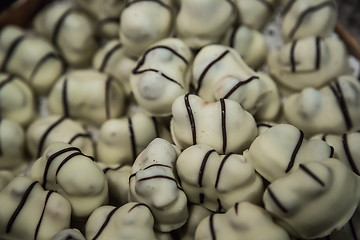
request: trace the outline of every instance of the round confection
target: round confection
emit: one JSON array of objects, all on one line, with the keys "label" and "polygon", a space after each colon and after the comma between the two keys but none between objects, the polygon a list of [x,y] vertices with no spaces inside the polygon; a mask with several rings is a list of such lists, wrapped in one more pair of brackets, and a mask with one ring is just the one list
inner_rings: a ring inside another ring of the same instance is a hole
[{"label": "round confection", "polygon": [[350,219],[354,213],[358,205],[360,197],[360,178],[355,174],[345,165],[337,159],[330,158],[322,161],[314,162],[309,162],[302,164],[292,173],[271,183],[268,187],[263,198],[266,210],[276,218],[276,222],[287,230],[292,236],[308,239],[312,239],[326,236],[336,229],[343,227]]},{"label": "round confection", "polygon": [[95,19],[96,23],[96,30],[97,34],[105,38],[114,39],[118,37],[119,26],[120,22],[120,15],[125,6],[125,0],[96,0],[92,1],[82,0],[76,0],[75,2],[78,7],[88,13]]},{"label": "round confection", "polygon": [[236,5],[239,12],[239,19],[240,23],[253,29],[258,30],[263,29],[265,25],[269,22],[269,20],[275,11],[276,0],[235,0]]},{"label": "round confection", "polygon": [[57,192],[44,190],[39,183],[32,180],[26,177],[15,177],[0,193],[0,203],[1,201],[0,216],[1,221],[0,236],[1,239],[14,239],[31,240],[35,239],[42,240],[50,239],[58,232],[69,227],[71,218],[71,207],[69,202]]},{"label": "round confection", "polygon": [[178,181],[175,167],[175,163],[179,154],[179,149],[165,140],[160,138],[155,138],[136,159],[132,167],[132,173],[129,179],[130,183],[129,200],[146,204],[150,208],[155,220],[154,228],[162,232],[169,232],[184,225],[188,217],[187,198]]},{"label": "round confection", "polygon": [[72,145],[79,148],[83,153],[87,155],[94,156],[94,148],[92,138],[89,132],[78,122],[69,118],[63,117],[56,115],[46,116],[48,117],[39,118],[30,124],[32,125],[27,128],[26,133],[26,140],[27,148],[29,152],[34,158],[38,158],[42,155],[44,150],[52,143],[57,142],[64,142]]},{"label": "round confection", "polygon": [[51,114],[58,114],[98,126],[99,126],[108,119],[119,117],[124,112],[125,102],[124,92],[120,84],[109,75],[93,70],[74,70],[66,74],[59,79],[52,89],[49,96],[49,103],[48,107]]},{"label": "round confection", "polygon": [[311,161],[319,161],[333,156],[333,148],[323,141],[316,139],[308,140],[304,138],[304,132],[289,124],[280,124],[270,128],[258,136],[252,143],[249,149],[244,152],[244,157],[254,165],[256,171],[268,181],[270,182],[283,177],[298,169],[299,165]]},{"label": "round confection", "polygon": [[75,229],[66,229],[59,232],[50,240],[86,240],[82,233],[77,229],[73,228]]},{"label": "round confection", "polygon": [[267,64],[271,75],[283,86],[292,90],[299,91],[307,87],[319,88],[325,85],[338,76],[347,73],[349,64],[345,46],[341,41],[335,38],[326,38],[311,36],[310,37],[299,39],[288,43],[278,50],[274,50],[268,57]]},{"label": "round confection", "polygon": [[43,155],[33,163],[30,172],[31,178],[38,181],[46,189],[57,191],[67,199],[69,200],[72,208],[72,215],[77,218],[85,218],[89,216],[93,210],[104,204],[106,204],[108,200],[108,185],[107,180],[102,170],[98,167],[93,158],[85,155],[77,148],[65,143],[56,142],[52,144],[45,150]]},{"label": "round confection", "polygon": [[126,165],[122,164],[118,165],[113,165],[115,164],[110,165],[98,162],[98,166],[102,169],[106,177],[108,182],[109,192],[109,204],[116,206],[120,206],[128,202],[129,182],[129,178],[131,174],[132,169],[131,165]]},{"label": "round confection", "polygon": [[33,92],[30,86],[23,80],[17,76],[3,73],[0,73],[0,119],[6,118],[19,124],[23,127],[25,127],[35,118],[36,114],[36,108],[35,97]]},{"label": "round confection", "polygon": [[20,125],[13,121],[6,119],[0,119],[0,169],[4,170],[5,169],[9,170],[13,170],[19,167],[25,163],[26,156],[25,151],[25,134],[23,129]]},{"label": "round confection", "polygon": [[34,30],[47,38],[57,47],[68,64],[73,67],[79,68],[89,66],[93,55],[98,48],[98,44],[95,35],[95,29],[94,24],[88,15],[74,8],[72,1],[56,1],[43,9],[36,15],[33,22]]},{"label": "round confection", "polygon": [[139,57],[149,46],[163,38],[169,37],[172,32],[174,13],[170,5],[168,5],[165,1],[159,0],[129,0],[120,17],[120,25],[119,36],[123,45],[126,55],[135,59]]},{"label": "round confection", "polygon": [[239,54],[232,48],[221,45],[217,45],[209,45],[201,49],[199,53],[195,57],[192,69],[193,83],[195,89],[195,93],[207,101],[218,101],[220,98],[233,100],[239,103],[246,110],[253,114],[255,113],[262,104],[263,100],[270,91],[267,87],[268,85],[259,77],[257,73],[250,68],[243,60]]},{"label": "round confection", "polygon": [[112,40],[108,42],[96,52],[94,56],[92,65],[94,69],[98,70],[98,71],[106,73],[112,76],[121,83],[127,95],[131,95],[131,90],[129,82],[129,79],[132,69],[134,69],[136,65],[136,61],[126,56],[124,49],[121,43],[117,40]]},{"label": "round confection", "polygon": [[167,38],[155,43],[155,44],[148,48],[138,60],[136,67],[132,70],[132,74],[130,76],[130,85],[135,98],[139,106],[151,115],[156,116],[171,116],[171,106],[176,98],[188,92],[190,81],[190,68],[192,60],[192,54],[190,50],[182,40],[174,38]]},{"label": "round confection", "polygon": [[334,148],[334,157],[340,160],[352,169],[355,174],[360,175],[360,148],[357,147],[360,146],[360,132],[354,132],[350,133],[345,133],[340,135],[330,134],[322,134],[312,137],[316,139],[321,139],[326,142]]},{"label": "round confection", "polygon": [[11,171],[5,170],[0,170],[0,193],[15,176]]},{"label": "round confection", "polygon": [[291,95],[285,99],[283,108],[284,110],[285,119],[290,123],[303,130],[305,134],[309,136],[322,133],[342,134],[348,131],[356,130],[360,129],[360,100],[359,96],[360,92],[360,83],[355,77],[348,75],[339,77],[328,85],[318,90],[311,88],[307,88],[299,93]]},{"label": "round confection", "polygon": [[248,202],[240,202],[242,203],[237,203],[224,214],[214,214],[202,220],[196,230],[195,235],[195,240],[221,239],[234,240],[240,239],[243,240],[261,240],[265,239],[270,240],[290,240],[290,237],[286,231],[275,223],[274,222],[270,214],[260,207]]},{"label": "round confection", "polygon": [[218,43],[225,32],[235,21],[237,17],[237,10],[233,1],[229,0],[220,1],[216,0],[182,0],[179,12],[176,19],[176,33],[179,38],[185,41],[188,46],[193,49],[199,49],[209,44]]},{"label": "round confection", "polygon": [[86,224],[86,238],[89,239],[105,240],[109,239],[113,239],[152,240],[156,240],[155,234],[153,228],[154,222],[154,218],[150,209],[145,204],[136,202],[130,202],[120,207],[108,206],[103,206],[95,210],[90,216]]},{"label": "round confection", "polygon": [[192,145],[199,144],[205,144],[210,146],[216,150],[219,154],[226,154],[231,152],[240,154],[249,147],[251,143],[255,138],[257,134],[256,122],[251,114],[243,109],[237,102],[227,99],[220,99],[219,101],[212,103],[206,101],[194,94],[187,94],[177,98],[172,107],[172,115],[170,130],[174,142],[180,149],[184,149]]},{"label": "round confection", "polygon": [[25,30],[15,26],[7,25],[0,31],[0,71],[16,74],[29,82],[36,93],[42,95],[48,93],[51,87],[64,70],[64,63],[62,58],[51,44],[44,38],[39,35],[25,32]]},{"label": "round confection", "polygon": [[214,212],[224,212],[231,208],[237,202],[241,202],[245,201],[260,204],[264,189],[261,177],[256,173],[252,164],[241,155],[230,153],[226,155],[220,155],[212,148],[206,145],[195,145],[185,149],[179,156],[176,162],[176,167],[178,175],[181,181],[181,185],[190,202],[201,205]]},{"label": "round confection", "polygon": [[[226,33],[222,43],[231,47],[235,49],[247,64],[252,68],[257,69],[263,65],[265,61],[268,54],[269,49],[264,36],[258,31],[244,25],[236,25],[229,29]],[[259,0],[251,0],[251,2],[256,2]]]},{"label": "round confection", "polygon": [[131,116],[118,119],[112,119],[107,121],[101,126],[96,147],[97,151],[98,161],[110,164],[132,164],[140,152],[142,152],[154,138],[161,137],[171,141],[171,137],[169,131],[157,121],[155,117],[150,117],[141,112],[139,112]]},{"label": "round confection", "polygon": [[303,0],[299,1],[295,0],[290,0],[285,6],[282,15],[283,15],[282,24],[282,35],[284,40],[287,41],[316,35],[319,36],[325,36],[334,31],[335,26],[337,18],[337,4],[335,0]]}]

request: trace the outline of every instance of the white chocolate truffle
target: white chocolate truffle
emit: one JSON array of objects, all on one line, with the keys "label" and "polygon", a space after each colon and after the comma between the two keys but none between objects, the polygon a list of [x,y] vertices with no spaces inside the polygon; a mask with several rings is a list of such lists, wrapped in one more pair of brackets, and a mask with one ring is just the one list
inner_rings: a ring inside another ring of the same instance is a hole
[{"label": "white chocolate truffle", "polygon": [[294,90],[299,91],[307,87],[319,88],[325,85],[334,79],[334,78],[347,72],[349,64],[347,55],[347,51],[344,44],[339,40],[335,38],[325,38],[310,36],[310,37],[299,39],[288,43],[281,48],[270,53],[267,63],[270,73],[279,83],[287,88]]},{"label": "white chocolate truffle", "polygon": [[69,202],[57,192],[52,191],[45,191],[38,182],[34,182],[30,179],[26,177],[15,177],[0,193],[0,200],[1,204],[0,213],[1,224],[0,231],[0,239],[27,240],[31,240],[35,239],[40,240],[46,240],[50,239],[58,232],[69,227],[71,216],[71,207]]},{"label": "white chocolate truffle", "polygon": [[288,233],[274,222],[270,214],[260,207],[247,202],[240,203],[237,203],[224,214],[213,214],[209,217],[207,217],[201,221],[195,233],[195,240],[221,239],[232,240],[265,240],[263,239],[272,240],[290,240]]},{"label": "white chocolate truffle", "polygon": [[86,224],[86,238],[89,239],[105,240],[112,239],[120,239],[143,240],[156,240],[153,228],[154,220],[150,209],[144,203],[131,202],[119,207],[107,206],[103,206],[95,210],[90,216]]},{"label": "white chocolate truffle", "polygon": [[109,119],[119,117],[124,112],[125,106],[125,98],[123,89],[116,80],[106,74],[93,70],[75,70],[66,74],[57,81],[50,93],[49,98],[49,112],[52,114],[57,114],[62,115],[92,124],[98,126]]},{"label": "white chocolate truffle", "polygon": [[0,169],[5,169],[12,170],[16,168],[25,163],[26,158],[25,149],[25,135],[24,131],[20,125],[13,121],[6,119],[0,119]]},{"label": "white chocolate truffle", "polygon": [[66,229],[57,233],[51,240],[86,240],[82,233],[77,229]]},{"label": "white chocolate truffle", "polygon": [[319,161],[333,156],[333,148],[323,141],[316,139],[308,140],[304,138],[304,132],[289,124],[279,124],[269,129],[258,136],[252,143],[249,149],[243,153],[245,158],[251,162],[258,173],[264,177],[267,181],[272,182],[277,179],[281,178],[296,170],[300,164],[312,161]]},{"label": "white chocolate truffle", "polygon": [[0,36],[0,71],[12,73],[20,76],[28,82],[37,94],[46,94],[50,89],[60,75],[63,73],[65,66],[62,58],[51,44],[44,38],[36,34],[27,33],[22,29],[18,27],[9,25],[4,27],[1,31]]},{"label": "white chocolate truffle", "polygon": [[132,69],[134,69],[136,65],[136,61],[126,56],[122,44],[117,40],[112,40],[107,43],[102,47],[98,50],[94,56],[92,65],[94,69],[98,70],[98,71],[106,73],[112,76],[121,83],[126,93],[126,95],[130,95],[131,91],[129,80]]},{"label": "white chocolate truffle", "polygon": [[303,0],[299,1],[291,0],[285,5],[283,13],[282,26],[282,31],[283,39],[286,41],[317,35],[318,36],[325,36],[334,31],[335,26],[337,17],[337,5],[336,1],[332,0]]},{"label": "white chocolate truffle", "polygon": [[232,48],[221,45],[208,45],[200,50],[200,52],[196,55],[192,69],[193,77],[193,84],[195,88],[195,93],[207,101],[216,101],[221,98],[234,100],[239,103],[246,110],[253,114],[257,111],[262,104],[265,97],[271,91],[266,87],[268,86],[257,73],[252,70],[243,60],[239,54]]},{"label": "white chocolate truffle", "polygon": [[[228,30],[223,41],[222,41],[224,45],[227,45],[235,49],[247,64],[253,69],[257,69],[263,65],[266,59],[269,50],[264,36],[260,32],[250,28],[244,25],[237,25]],[[261,0],[253,0],[249,0],[252,2],[261,2]]]},{"label": "white chocolate truffle", "polygon": [[19,124],[23,127],[27,126],[36,116],[36,108],[35,97],[33,92],[29,85],[21,79],[13,75],[5,74],[0,72],[0,114],[1,118],[6,118]]},{"label": "white chocolate truffle", "polygon": [[110,39],[114,39],[118,37],[119,26],[120,22],[120,15],[125,6],[125,0],[95,0],[91,1],[85,0],[75,0],[76,5],[81,9],[85,11],[91,15],[95,19],[96,23],[96,30],[97,34],[103,37]]},{"label": "white chocolate truffle", "polygon": [[126,55],[136,59],[151,45],[161,39],[169,37],[172,31],[174,13],[170,6],[165,1],[159,0],[130,0],[122,12],[120,19],[120,26],[119,35],[125,51]]},{"label": "white chocolate truffle", "polygon": [[253,29],[258,30],[262,30],[269,20],[275,11],[276,0],[235,0],[236,5],[239,12],[239,19],[240,23]]},{"label": "white chocolate truffle", "polygon": [[190,77],[190,65],[192,61],[192,54],[189,48],[182,40],[174,38],[167,38],[155,43],[155,44],[148,48],[138,60],[136,66],[133,70],[130,76],[130,85],[135,98],[139,106],[153,116],[171,116],[171,107],[175,99],[189,91]]},{"label": "white chocolate truffle", "polygon": [[227,99],[222,99],[213,103],[207,102],[196,95],[191,94],[187,94],[177,98],[173,104],[172,111],[173,115],[170,128],[172,136],[174,142],[179,148],[184,149],[192,145],[199,144],[205,144],[210,146],[216,150],[219,154],[236,153],[240,153],[249,147],[251,143],[255,138],[257,134],[257,130],[255,121],[252,115],[246,111],[235,101]]},{"label": "white chocolate truffle", "polygon": [[283,227],[292,235],[298,237],[311,239],[328,235],[335,229],[339,229],[347,223],[354,213],[358,205],[360,197],[360,180],[358,176],[337,159],[331,158],[316,162],[310,162],[303,164],[292,173],[271,183],[268,187],[263,198],[266,210],[276,218],[276,222]]},{"label": "white chocolate truffle", "polygon": [[107,164],[132,164],[140,152],[144,150],[153,139],[160,137],[171,140],[169,131],[163,126],[159,124],[156,118],[148,116],[141,112],[138,112],[131,116],[118,119],[112,119],[107,121],[101,126],[96,146],[98,159],[99,162],[103,162]]},{"label": "white chocolate truffle", "polygon": [[44,150],[51,144],[55,142],[64,142],[72,145],[80,149],[83,153],[87,155],[94,156],[94,151],[93,142],[90,134],[80,123],[73,120],[69,118],[63,117],[56,115],[53,115],[41,118],[34,121],[27,129],[26,134],[26,138],[27,148],[29,152],[34,158],[38,158],[42,155]]},{"label": "white chocolate truffle", "polygon": [[216,0],[182,0],[179,12],[176,19],[176,33],[179,38],[185,41],[188,46],[193,49],[200,49],[206,45],[220,42],[221,38],[228,28],[235,22],[237,15],[237,10],[233,0],[224,0],[220,1]]},{"label": "white chocolate truffle", "polygon": [[93,210],[104,204],[106,204],[108,200],[108,185],[107,180],[104,174],[91,157],[85,155],[77,148],[65,143],[61,143],[57,142],[50,145],[44,152],[41,158],[37,159],[32,166],[30,173],[31,178],[39,181],[44,188],[53,190],[58,192],[67,199],[71,202],[72,214],[75,217],[81,218],[89,216]]},{"label": "white chocolate truffle", "polygon": [[284,113],[286,121],[303,130],[305,134],[309,136],[321,133],[341,134],[350,131],[360,129],[360,84],[358,80],[352,76],[348,75],[339,77],[328,85],[318,90],[311,88],[306,88],[300,93],[291,95],[284,100]]},{"label": "white chocolate truffle", "polygon": [[178,175],[181,181],[181,185],[190,202],[201,205],[214,212],[225,212],[237,202],[247,201],[256,204],[260,204],[264,189],[261,177],[256,173],[252,164],[241,155],[230,153],[226,155],[220,155],[213,149],[206,145],[195,145],[185,149],[179,156],[176,162],[176,167]]},{"label": "white chocolate truffle", "polygon": [[0,193],[5,187],[15,176],[13,173],[7,170],[0,170]]},{"label": "white chocolate truffle", "polygon": [[49,39],[58,48],[65,60],[70,66],[78,68],[90,65],[92,57],[98,47],[98,44],[95,37],[95,28],[93,23],[87,14],[84,13],[75,9],[71,1],[57,1],[42,9],[35,17],[33,23],[35,31]]},{"label": "white chocolate truffle", "polygon": [[355,174],[360,175],[360,132],[354,132],[350,133],[345,133],[341,135],[325,134],[317,135],[312,138],[317,139],[321,139],[327,143],[334,148],[334,157],[340,160],[352,169]]},{"label": "white chocolate truffle", "polygon": [[180,186],[176,176],[175,163],[179,154],[179,150],[164,139],[155,138],[148,146],[137,158],[134,163],[132,169],[132,174],[130,177],[130,195],[129,200],[143,203],[149,206],[154,216],[155,222],[154,229],[164,232],[169,232],[182,226],[186,221],[188,217],[187,198]]},{"label": "white chocolate truffle", "polygon": [[109,205],[120,206],[125,204],[128,202],[129,182],[129,178],[131,174],[132,170],[131,165],[122,165],[124,164],[116,165],[107,165],[103,163],[98,163],[99,167],[102,169],[107,179],[109,190]]}]

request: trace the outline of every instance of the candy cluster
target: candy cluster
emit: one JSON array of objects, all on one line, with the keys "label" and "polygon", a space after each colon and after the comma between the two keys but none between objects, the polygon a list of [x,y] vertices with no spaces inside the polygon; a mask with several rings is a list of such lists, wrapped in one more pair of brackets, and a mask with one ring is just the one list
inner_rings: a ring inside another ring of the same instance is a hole
[{"label": "candy cluster", "polygon": [[[8,25],[0,33],[0,239],[100,240],[104,239],[158,240],[178,239],[185,240],[223,240],[358,239],[360,226],[358,207],[360,200],[360,82],[352,76],[349,65],[349,55],[343,42],[333,34],[337,17],[337,3],[333,0],[91,0],[57,1],[43,8],[34,18],[32,30]],[[280,18],[282,48],[271,50],[262,32],[275,15]]]}]

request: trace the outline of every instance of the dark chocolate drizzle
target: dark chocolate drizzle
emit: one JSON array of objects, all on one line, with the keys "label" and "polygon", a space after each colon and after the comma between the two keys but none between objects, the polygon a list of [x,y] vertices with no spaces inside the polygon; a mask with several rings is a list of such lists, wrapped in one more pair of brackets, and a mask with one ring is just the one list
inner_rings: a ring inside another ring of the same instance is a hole
[{"label": "dark chocolate drizzle", "polygon": [[56,183],[58,183],[57,178],[59,172],[66,163],[74,157],[76,156],[83,155],[81,152],[75,152],[71,154],[64,159],[62,161],[59,165],[56,171],[55,176]]},{"label": "dark chocolate drizzle", "polygon": [[223,58],[231,51],[227,50],[226,50],[218,57],[209,63],[204,69],[200,75],[198,81],[198,85],[196,89],[195,93],[198,94],[202,85],[203,80],[208,72],[211,68],[212,67]]},{"label": "dark chocolate drizzle", "polygon": [[238,208],[239,202],[236,202],[234,206],[234,208],[236,216],[238,215]]},{"label": "dark chocolate drizzle", "polygon": [[323,134],[321,139],[326,142],[326,138],[328,134]]},{"label": "dark chocolate drizzle", "polygon": [[134,0],[132,1],[128,1],[125,7],[126,8],[136,3],[143,2],[152,2],[157,3],[161,6],[169,10],[170,12],[171,10],[170,6],[166,5],[165,3],[159,0]]},{"label": "dark chocolate drizzle", "polygon": [[204,202],[205,195],[202,193],[200,193],[199,196],[199,201],[202,205]]},{"label": "dark chocolate drizzle", "polygon": [[315,56],[315,69],[318,70],[320,69],[321,63],[321,39],[320,37],[316,37],[315,40],[316,49]]},{"label": "dark chocolate drizzle", "polygon": [[219,199],[217,199],[218,207],[216,211],[218,213],[222,212],[223,208],[221,204],[221,200]]},{"label": "dark chocolate drizzle", "polygon": [[65,117],[61,117],[51,125],[46,130],[41,137],[39,141],[38,149],[37,154],[38,159],[40,157],[41,157],[42,152],[43,148],[43,146],[47,137],[53,129],[57,127],[60,124],[67,118]]},{"label": "dark chocolate drizzle", "polygon": [[323,187],[325,187],[325,183],[317,176],[308,168],[303,164],[300,164],[299,167],[301,169],[317,182]]},{"label": "dark chocolate drizzle", "polygon": [[50,156],[47,160],[46,165],[44,169],[43,180],[42,186],[46,189],[47,177],[48,172],[51,164],[54,159],[59,156],[67,152],[72,151],[76,151],[80,152],[80,150],[78,148],[74,147],[70,147],[68,148],[62,149],[56,152]]},{"label": "dark chocolate drizzle", "polygon": [[108,62],[115,52],[123,46],[119,43],[118,43],[116,44],[107,52],[106,53],[103,59],[99,68],[99,71],[104,72],[104,71],[106,67]]},{"label": "dark chocolate drizzle", "polygon": [[330,85],[330,89],[331,89],[336,99],[344,118],[345,123],[348,130],[350,130],[353,126],[351,118],[344,95],[342,91],[342,89],[338,81],[339,80],[335,80],[333,84]]},{"label": "dark chocolate drizzle", "polygon": [[354,173],[357,173],[355,174],[360,175],[359,169],[358,169],[352,156],[348,142],[347,134],[343,134],[342,136],[342,140],[344,151],[346,155],[348,161]]},{"label": "dark chocolate drizzle", "polygon": [[120,169],[125,165],[121,164],[118,166],[113,168],[109,167],[104,168],[103,171],[105,174],[109,171],[112,170],[110,171],[115,171]]},{"label": "dark chocolate drizzle", "polygon": [[55,25],[51,39],[52,43],[56,45],[58,45],[58,37],[62,26],[66,19],[73,11],[73,9],[71,8],[67,10],[60,16],[60,17],[57,21]]},{"label": "dark chocolate drizzle", "polygon": [[334,149],[331,145],[330,148],[330,153],[329,158],[333,158],[334,156]]},{"label": "dark chocolate drizzle", "polygon": [[104,230],[108,224],[111,218],[114,214],[119,208],[120,207],[117,207],[115,208],[111,211],[109,213],[104,222],[96,234],[92,239],[92,240],[96,240],[101,234]]},{"label": "dark chocolate drizzle", "polygon": [[91,139],[91,135],[88,133],[78,133],[72,137],[69,141],[68,144],[72,144],[76,139],[81,138],[87,138]]},{"label": "dark chocolate drizzle", "polygon": [[158,164],[153,164],[148,166],[143,169],[144,170],[154,167],[163,167],[172,169],[172,167],[168,165],[162,164],[156,163]]},{"label": "dark chocolate drizzle", "polygon": [[151,117],[151,118],[153,122],[156,135],[156,137],[160,137],[160,133],[156,117],[152,116],[154,117]]},{"label": "dark chocolate drizzle", "polygon": [[239,26],[238,24],[237,24],[233,26],[231,34],[229,40],[229,46],[233,48],[235,47],[235,42],[236,34],[238,30]]},{"label": "dark chocolate drizzle", "polygon": [[0,83],[0,90],[7,84],[14,80],[14,75],[9,75],[6,79],[1,82]]},{"label": "dark chocolate drizzle", "polygon": [[190,107],[189,97],[190,93],[187,93],[184,97],[185,104],[189,119],[190,123],[191,130],[192,134],[192,137],[193,145],[195,145],[197,144],[196,133],[196,128],[195,121],[191,106]]},{"label": "dark chocolate drizzle", "polygon": [[267,123],[257,123],[257,127],[263,127],[272,128],[273,126]]},{"label": "dark chocolate drizzle", "polygon": [[216,240],[216,236],[214,226],[214,215],[216,214],[212,214],[210,217],[209,221],[210,227],[210,231],[212,240]]},{"label": "dark chocolate drizzle", "polygon": [[214,152],[216,151],[213,149],[211,150],[210,150],[205,154],[200,167],[198,177],[198,183],[199,187],[202,187],[202,181],[205,168],[210,155]]},{"label": "dark chocolate drizzle", "polygon": [[285,173],[288,173],[292,168],[294,164],[296,156],[300,148],[304,138],[304,134],[300,129],[299,131],[300,133],[298,141],[293,151],[291,156],[290,161],[285,171]]},{"label": "dark chocolate drizzle", "polygon": [[128,210],[128,214],[129,213],[134,209],[140,206],[143,206],[147,208],[151,211],[151,209],[149,208],[150,207],[143,203],[138,203],[136,204]]},{"label": "dark chocolate drizzle", "polygon": [[66,77],[64,80],[62,91],[62,98],[63,112],[65,117],[69,117],[69,105],[67,99],[67,86],[68,80]]},{"label": "dark chocolate drizzle", "polygon": [[294,40],[292,43],[290,51],[290,60],[291,68],[291,72],[294,73],[296,72],[296,66],[295,53],[295,49],[297,42],[297,40]]},{"label": "dark chocolate drizzle", "polygon": [[40,218],[36,227],[34,236],[34,240],[36,240],[40,229],[41,224],[45,211],[47,204],[51,194],[55,192],[52,190],[50,190],[47,194],[45,199],[44,206],[42,210],[42,212]]},{"label": "dark chocolate drizzle", "polygon": [[38,182],[36,181],[29,185],[29,186],[26,191],[25,191],[19,204],[10,218],[6,227],[6,232],[7,234],[10,233],[12,227],[18,215],[24,206],[31,192],[34,187]]},{"label": "dark chocolate drizzle", "polygon": [[136,156],[137,156],[136,149],[136,140],[134,131],[132,121],[130,117],[128,119],[129,138],[130,138],[131,147],[133,159],[135,160]]},{"label": "dark chocolate drizzle", "polygon": [[111,115],[110,110],[110,93],[109,95],[110,89],[110,85],[112,80],[113,80],[111,76],[110,76],[106,79],[105,88],[105,95],[104,93],[105,99],[105,112],[107,121],[109,118],[110,120]]},{"label": "dark chocolate drizzle", "polygon": [[330,1],[323,2],[317,5],[310,7],[301,13],[297,20],[295,24],[289,33],[289,37],[292,38],[293,38],[295,34],[300,27],[303,21],[306,17],[307,15],[312,13],[325,7],[332,7],[336,8],[336,4],[334,1],[330,0]]},{"label": "dark chocolate drizzle", "polygon": [[274,6],[269,2],[265,0],[256,0],[258,1],[268,8],[268,9],[270,12],[274,12],[275,10]]},{"label": "dark chocolate drizzle", "polygon": [[225,155],[220,164],[219,167],[217,174],[216,180],[215,183],[215,189],[217,189],[219,182],[221,174],[221,172],[225,163],[228,159],[233,153],[228,153],[230,154]]},{"label": "dark chocolate drizzle", "polygon": [[3,60],[0,68],[0,72],[6,72],[7,70],[7,66],[9,63],[14,53],[19,46],[21,42],[23,42],[26,38],[25,34],[20,36],[19,36],[12,42],[7,50]]},{"label": "dark chocolate drizzle", "polygon": [[177,186],[177,182],[176,179],[169,176],[163,175],[153,175],[153,176],[141,178],[142,179],[138,179],[139,182],[150,180],[157,179],[167,179],[175,182]]},{"label": "dark chocolate drizzle", "polygon": [[165,49],[169,51],[179,58],[186,64],[188,64],[188,62],[185,57],[184,57],[177,52],[173,49],[167,46],[161,45],[157,45],[145,51],[141,58],[139,60],[137,66],[133,69],[132,73],[135,74],[142,74],[142,73],[150,71],[158,73],[165,78],[170,81],[178,85],[182,88],[184,87],[179,83],[179,82],[163,73],[156,69],[151,68],[140,70],[139,70],[145,63],[147,55],[152,51],[158,49]]},{"label": "dark chocolate drizzle", "polygon": [[47,61],[50,59],[57,59],[61,62],[63,66],[65,65],[60,56],[53,52],[50,52],[43,56],[37,63],[31,73],[28,80],[31,82],[32,82],[36,74],[39,70],[42,65]]},{"label": "dark chocolate drizzle", "polygon": [[272,199],[274,203],[278,206],[279,209],[285,213],[289,212],[288,211],[282,204],[280,201],[272,191],[269,186],[267,189],[267,190],[269,194],[269,195]]},{"label": "dark chocolate drizzle", "polygon": [[225,100],[222,98],[220,98],[221,112],[221,116],[222,132],[222,136],[223,144],[222,148],[223,154],[225,154],[227,146],[227,137],[226,120],[226,107]]},{"label": "dark chocolate drizzle", "polygon": [[286,5],[284,8],[282,14],[284,18],[286,15],[292,7],[293,5],[296,1],[297,0],[290,0]]},{"label": "dark chocolate drizzle", "polygon": [[256,79],[259,79],[259,77],[255,76],[251,76],[251,77],[243,81],[240,81],[229,90],[223,98],[226,99],[230,97],[231,95],[232,94],[240,87],[247,84]]}]

